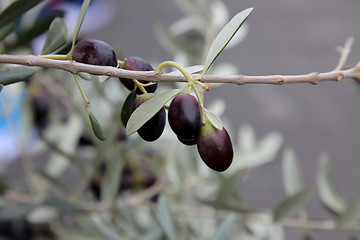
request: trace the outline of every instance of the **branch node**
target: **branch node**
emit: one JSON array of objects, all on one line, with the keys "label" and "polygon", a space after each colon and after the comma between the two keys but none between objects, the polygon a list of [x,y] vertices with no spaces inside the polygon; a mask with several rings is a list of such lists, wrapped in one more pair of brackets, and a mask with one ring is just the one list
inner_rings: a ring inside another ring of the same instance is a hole
[{"label": "branch node", "polygon": [[283,85],[285,83],[285,79],[281,78],[278,80],[278,84],[281,85]]},{"label": "branch node", "polygon": [[34,63],[30,60],[29,59],[26,63],[28,66],[32,66],[33,64]]},{"label": "branch node", "polygon": [[337,81],[339,82],[343,79],[345,78],[345,74],[343,72],[339,72],[339,73],[336,78]]},{"label": "branch node", "polygon": [[109,71],[105,74],[107,74],[107,76],[114,77],[115,75],[114,71]]}]

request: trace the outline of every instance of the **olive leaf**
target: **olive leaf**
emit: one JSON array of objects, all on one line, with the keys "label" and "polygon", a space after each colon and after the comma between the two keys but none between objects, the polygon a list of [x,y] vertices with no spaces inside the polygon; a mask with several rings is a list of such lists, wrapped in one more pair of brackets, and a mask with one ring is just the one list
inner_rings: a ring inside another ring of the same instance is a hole
[{"label": "olive leaf", "polygon": [[217,231],[213,237],[212,236],[211,240],[223,240],[228,239],[229,235],[230,237],[232,227],[233,227],[235,220],[235,216],[233,213],[226,218],[217,230]]},{"label": "olive leaf", "polygon": [[80,10],[79,15],[77,21],[77,23],[74,32],[72,42],[72,50],[74,46],[78,36],[80,29],[86,13],[88,7],[90,3],[90,0],[84,0]]},{"label": "olive leaf", "polygon": [[210,67],[217,57],[232,39],[241,26],[245,21],[253,10],[253,8],[247,8],[234,16],[224,27],[219,33],[213,42],[208,53],[204,66],[203,74],[204,74],[208,71]]},{"label": "olive leaf", "polygon": [[26,67],[8,67],[6,68],[1,68],[0,71],[0,84],[5,86],[6,85],[11,84],[22,81],[26,80],[36,73],[36,71],[34,68]]},{"label": "olive leaf", "polygon": [[205,110],[205,114],[207,119],[214,127],[220,130],[222,130],[223,126],[222,122],[218,115],[214,113],[209,111],[210,110]]},{"label": "olive leaf", "polygon": [[334,213],[341,214],[346,210],[347,204],[345,200],[340,194],[337,190],[334,183],[334,177],[332,169],[330,163],[329,158],[324,154],[319,157],[319,164],[317,178],[317,184],[319,191],[319,195],[322,202],[326,207]]},{"label": "olive leaf", "polygon": [[302,190],[296,194],[288,198],[287,198],[283,201],[275,208],[274,212],[274,216],[273,218],[275,222],[279,222],[280,221],[284,218],[300,210],[304,207],[314,194],[314,190],[312,189],[305,189],[303,190]]},{"label": "olive leaf", "polygon": [[140,128],[160,110],[169,100],[182,91],[182,89],[173,89],[164,92],[151,98],[139,106],[131,115],[127,123],[126,128],[126,134],[129,135],[133,134],[135,132]]},{"label": "olive leaf", "polygon": [[40,54],[43,55],[48,54],[53,52],[65,44],[67,40],[67,28],[63,19],[59,17],[56,17],[52,22],[50,25],[49,30],[47,34],[46,39]]},{"label": "olive leaf", "polygon": [[90,111],[89,113],[89,117],[94,134],[99,140],[104,141],[106,139],[103,134],[101,126],[95,117]]},{"label": "olive leaf", "polygon": [[121,120],[124,126],[126,127],[128,121],[131,115],[133,107],[133,104],[136,98],[136,91],[132,91],[128,96],[124,102],[123,105],[121,112]]},{"label": "olive leaf", "polygon": [[169,207],[166,197],[162,196],[160,196],[160,198],[158,202],[157,207],[156,217],[161,227],[169,240],[177,240],[176,236],[174,223],[172,217]]},{"label": "olive leaf", "polygon": [[303,182],[298,163],[297,159],[294,152],[292,148],[286,148],[283,153],[282,161],[283,179],[285,190],[288,196],[291,196],[300,191],[303,187]]},{"label": "olive leaf", "polygon": [[27,11],[38,4],[44,0],[17,0],[12,3],[0,12],[0,28],[4,27],[6,25],[14,21]]},{"label": "olive leaf", "polygon": [[12,22],[0,28],[0,41],[1,41],[12,32],[15,28],[17,24],[17,22],[15,21]]}]

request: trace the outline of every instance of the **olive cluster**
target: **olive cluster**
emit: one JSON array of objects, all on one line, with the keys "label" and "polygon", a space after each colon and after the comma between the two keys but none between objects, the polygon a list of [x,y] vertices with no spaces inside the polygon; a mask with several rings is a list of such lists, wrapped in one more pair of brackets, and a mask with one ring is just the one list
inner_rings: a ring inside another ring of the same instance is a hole
[{"label": "olive cluster", "polygon": [[[196,145],[200,156],[207,166],[216,171],[224,171],[229,167],[232,162],[233,156],[233,150],[230,138],[225,128],[219,129],[215,128],[206,118],[204,119],[201,106],[196,98],[190,94],[186,93],[181,93],[174,97],[168,109],[168,120],[171,128],[176,135],[180,142],[186,145]],[[84,40],[77,43],[72,54],[73,60],[88,64],[107,66],[118,66],[117,58],[113,49],[107,44],[98,40]],[[157,83],[149,83],[145,81],[138,81],[134,79],[119,78],[120,81],[128,90],[133,91],[126,100],[122,110],[122,121],[125,127],[132,112],[145,102],[154,96],[157,88]],[[156,140],[160,137],[164,130],[166,121],[166,114],[165,107],[163,107],[137,131],[140,137],[147,141],[151,142]],[[153,67],[143,59],[139,57],[128,57],[122,64],[122,68],[127,70],[144,71],[152,71]]]}]

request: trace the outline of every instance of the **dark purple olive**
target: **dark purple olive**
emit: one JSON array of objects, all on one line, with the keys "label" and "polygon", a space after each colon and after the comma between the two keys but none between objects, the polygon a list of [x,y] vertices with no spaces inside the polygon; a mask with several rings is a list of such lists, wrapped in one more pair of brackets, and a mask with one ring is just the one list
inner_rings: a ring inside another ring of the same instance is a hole
[{"label": "dark purple olive", "polygon": [[202,118],[200,105],[195,97],[187,93],[183,93],[176,96],[172,101],[169,107],[168,112],[169,123],[171,127],[174,132],[178,137],[181,142],[187,145],[195,145],[202,125]]},{"label": "dark purple olive", "polygon": [[222,130],[217,129],[213,126],[208,123],[202,126],[199,138],[197,144],[198,151],[202,159],[207,166],[213,170],[221,172],[226,170],[231,164],[233,159],[233,149],[231,140],[225,128],[222,128]]},{"label": "dark purple olive", "polygon": [[88,64],[104,66],[110,66],[117,67],[117,57],[115,52],[111,46],[106,43],[102,41],[93,39],[83,40],[76,44],[72,54],[72,59],[78,62]]},{"label": "dark purple olive", "polygon": [[[157,140],[161,135],[163,132],[165,127],[166,117],[165,108],[163,107],[150,119],[137,131],[140,137],[149,142]],[[135,99],[133,107],[133,111],[137,108],[143,103],[155,95],[152,93],[146,93],[148,94],[144,94],[140,95]]]},{"label": "dark purple olive", "polygon": [[[143,71],[152,71],[153,67],[147,62],[143,59],[139,57],[133,56],[132,56],[125,59],[125,64],[121,67],[126,70]],[[135,89],[135,85],[132,79],[122,78],[118,78],[121,82],[127,89],[131,91]],[[149,93],[153,93],[156,91],[157,87],[157,83],[152,84],[152,85],[145,87],[145,90]],[[136,93],[138,94],[142,94],[143,92],[138,88],[137,87]],[[150,82],[144,81],[138,81],[141,83],[146,84]]]}]

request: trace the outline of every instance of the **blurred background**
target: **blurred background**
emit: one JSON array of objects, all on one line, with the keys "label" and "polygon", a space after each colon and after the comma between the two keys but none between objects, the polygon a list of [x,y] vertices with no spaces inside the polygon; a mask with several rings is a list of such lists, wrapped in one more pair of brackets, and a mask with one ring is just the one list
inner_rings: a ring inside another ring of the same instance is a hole
[{"label": "blurred background", "polygon": [[[341,82],[326,82],[318,85],[300,84],[276,86],[268,85],[251,85],[237,86],[226,84],[216,88],[205,94],[205,103],[222,97],[226,103],[226,110],[221,118],[226,119],[233,130],[231,133],[233,141],[237,143],[237,129],[246,124],[253,127],[256,135],[260,138],[272,131],[277,131],[283,136],[284,146],[293,148],[299,160],[301,170],[304,175],[305,185],[316,186],[316,172],[320,153],[327,153],[330,159],[336,175],[336,185],[342,194],[350,200],[356,200],[360,195],[360,190],[357,186],[360,150],[360,128],[358,127],[360,95],[356,85],[352,79],[346,79]],[[360,2],[356,0],[269,0],[265,1],[251,0],[223,0],[224,4],[228,7],[230,17],[247,7],[254,7],[254,11],[247,21],[248,31],[246,38],[238,45],[221,53],[215,63],[228,62],[233,63],[237,68],[239,73],[244,75],[299,74],[330,71],[336,66],[340,55],[336,48],[343,45],[348,37],[352,36],[355,40],[347,64],[353,67],[360,59],[360,44],[359,17]],[[124,1],[109,0],[110,8],[105,9],[98,17],[106,16],[106,10],[113,17],[111,21],[95,31],[87,32],[85,26],[82,30],[84,38],[96,38],[107,42],[124,56],[138,56],[155,63],[173,59],[173,54],[167,51],[156,36],[155,26],[160,23],[169,26],[185,15],[176,5],[174,1],[155,0],[149,1],[132,0]],[[250,174],[239,188],[246,201],[259,208],[273,208],[285,195],[282,184],[281,164],[277,161],[250,170]],[[309,205],[310,218],[331,218],[323,209],[317,195]],[[319,232],[313,234],[314,239],[344,239],[347,234],[341,231]],[[285,228],[286,239],[302,239],[302,229]]]}]

